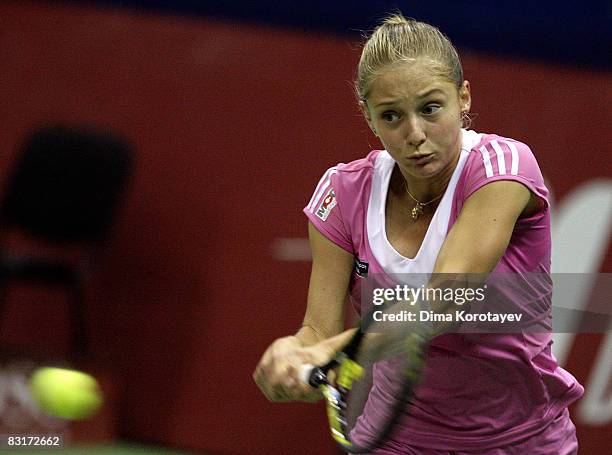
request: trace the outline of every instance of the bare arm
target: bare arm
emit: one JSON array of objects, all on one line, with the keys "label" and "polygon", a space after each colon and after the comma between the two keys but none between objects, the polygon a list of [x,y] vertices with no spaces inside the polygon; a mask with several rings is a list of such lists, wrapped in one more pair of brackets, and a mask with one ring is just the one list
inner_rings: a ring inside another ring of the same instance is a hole
[{"label": "bare arm", "polygon": [[333,336],[341,332],[344,326],[345,312],[345,303],[354,260],[354,256],[336,245],[321,234],[310,222],[308,226],[310,243],[312,254],[312,265],[309,288],[307,307],[302,327],[296,335],[305,347]]},{"label": "bare arm", "polygon": [[503,255],[508,245],[518,218],[526,210],[530,210],[533,203],[532,196],[529,190],[520,183],[512,181],[498,181],[486,185],[474,192],[466,201],[456,222],[447,237],[438,256],[434,269],[434,273],[481,273],[488,274],[493,270]]},{"label": "bare arm", "polygon": [[313,225],[309,223],[309,236],[313,260],[309,287],[307,307],[302,326],[295,335],[275,340],[265,352],[254,372],[253,378],[266,397],[271,401],[286,401],[297,400],[312,401],[319,398],[319,392],[313,393],[312,389],[298,383],[288,374],[292,365],[309,362],[314,363],[323,362],[326,355],[332,356],[334,351],[326,349],[318,350],[319,354],[314,358],[310,356],[306,347],[318,344],[342,331],[344,325],[345,303],[354,261],[353,255],[336,245],[321,234]]},{"label": "bare arm", "polygon": [[[522,215],[537,210],[537,201],[527,188],[519,183],[508,181],[501,181],[485,185],[468,198],[457,220],[442,247],[434,267],[434,274],[488,274],[493,270],[506,250],[517,220]],[[324,364],[349,341],[356,329],[351,329],[334,335],[340,326],[344,312],[332,313],[328,326],[316,318],[322,313],[318,306],[324,304],[325,300],[318,300],[316,296],[338,297],[340,291],[333,285],[342,282],[342,275],[336,275],[335,281],[327,283],[331,287],[327,290],[325,281],[315,281],[315,297],[312,301],[309,294],[309,310],[305,322],[306,327],[313,323],[315,333],[300,333],[309,329],[304,328],[297,334],[308,342],[315,339],[319,341],[303,349],[288,363],[284,374],[292,390],[299,389],[303,391],[308,389],[296,384],[300,364]],[[362,345],[363,355],[370,360],[376,360],[380,354],[389,351],[380,347],[387,342],[384,335],[370,334],[365,337]],[[347,270],[346,286],[352,265],[352,256],[345,257]],[[311,291],[314,283],[311,279]],[[320,271],[332,270],[324,268]]]},{"label": "bare arm", "polygon": [[[438,274],[481,274],[485,276],[494,269],[507,248],[517,220],[522,215],[529,215],[538,209],[538,201],[524,185],[512,181],[499,181],[483,186],[468,198],[457,220],[442,246],[434,267],[434,277]],[[369,360],[378,360],[382,354],[395,351],[389,345],[389,338],[393,338],[392,343],[396,341],[396,334],[368,334],[362,343],[362,355]],[[320,348],[327,352],[335,352],[344,346],[354,331],[350,330],[321,343]],[[453,310],[455,306],[451,304],[432,309],[439,312]],[[452,324],[447,326],[441,325],[436,327],[436,333],[440,333],[450,328]],[[436,287],[435,279],[428,285]]]}]

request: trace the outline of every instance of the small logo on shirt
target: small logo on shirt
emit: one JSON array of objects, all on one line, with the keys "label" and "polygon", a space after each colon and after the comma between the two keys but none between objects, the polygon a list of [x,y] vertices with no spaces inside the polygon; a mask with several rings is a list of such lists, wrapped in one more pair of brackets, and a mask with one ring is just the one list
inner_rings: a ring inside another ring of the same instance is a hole
[{"label": "small logo on shirt", "polygon": [[362,261],[358,258],[356,258],[354,266],[354,270],[357,275],[364,278],[367,277],[368,273],[369,264],[367,263],[368,262]]},{"label": "small logo on shirt", "polygon": [[320,205],[316,211],[316,215],[322,220],[325,221],[328,217],[332,209],[337,205],[337,202],[334,191],[335,190],[331,189],[330,190],[325,197]]}]

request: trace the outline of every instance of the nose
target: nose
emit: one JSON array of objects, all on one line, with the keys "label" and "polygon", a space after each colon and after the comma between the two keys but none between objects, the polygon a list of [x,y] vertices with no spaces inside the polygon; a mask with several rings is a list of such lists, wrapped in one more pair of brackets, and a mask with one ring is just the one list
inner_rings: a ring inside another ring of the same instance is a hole
[{"label": "nose", "polygon": [[411,146],[415,148],[415,149],[425,142],[426,137],[422,122],[422,119],[416,116],[411,116],[406,119],[406,125],[405,138],[406,144]]}]

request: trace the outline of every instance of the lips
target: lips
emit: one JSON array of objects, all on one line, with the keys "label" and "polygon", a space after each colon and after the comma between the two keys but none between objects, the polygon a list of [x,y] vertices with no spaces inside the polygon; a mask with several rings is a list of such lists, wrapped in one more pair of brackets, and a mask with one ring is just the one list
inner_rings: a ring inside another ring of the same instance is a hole
[{"label": "lips", "polygon": [[432,154],[418,155],[414,155],[409,157],[409,160],[414,163],[418,165],[423,165],[429,163],[433,158],[434,154],[430,153]]}]

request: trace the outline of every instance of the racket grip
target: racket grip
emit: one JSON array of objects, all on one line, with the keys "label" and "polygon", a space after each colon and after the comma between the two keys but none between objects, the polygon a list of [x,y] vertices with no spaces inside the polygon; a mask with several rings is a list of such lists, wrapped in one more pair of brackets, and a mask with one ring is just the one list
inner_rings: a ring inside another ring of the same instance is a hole
[{"label": "racket grip", "polygon": [[310,364],[305,364],[301,366],[299,373],[299,377],[300,381],[314,388],[316,388],[323,384],[327,384],[327,376],[320,367]]},{"label": "racket grip", "polygon": [[315,369],[315,365],[309,364],[304,364],[300,367],[299,374],[299,378],[301,382],[305,384],[310,385],[310,380],[313,370]]}]

